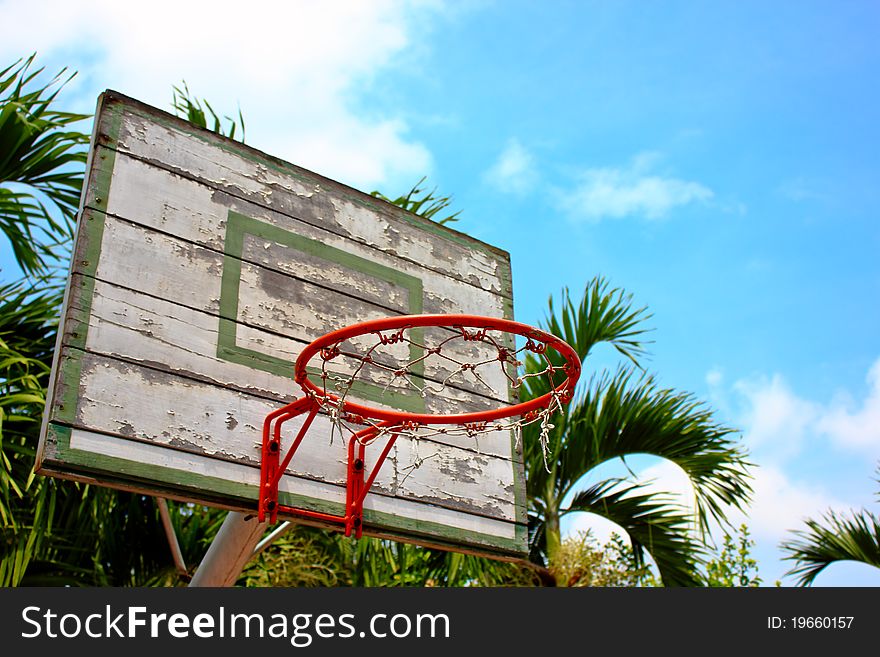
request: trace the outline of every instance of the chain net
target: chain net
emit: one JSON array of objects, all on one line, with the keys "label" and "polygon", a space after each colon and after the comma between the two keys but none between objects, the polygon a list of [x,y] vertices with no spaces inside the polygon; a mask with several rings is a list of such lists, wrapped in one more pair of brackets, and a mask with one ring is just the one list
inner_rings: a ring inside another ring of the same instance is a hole
[{"label": "chain net", "polygon": [[[540,341],[522,337],[523,344],[517,348],[513,333],[486,328],[474,329],[460,326],[443,327],[406,327],[363,334],[323,347],[310,370],[310,379],[317,387],[306,391],[332,421],[331,444],[335,434],[348,437],[358,435],[367,426],[376,430],[356,439],[366,445],[391,434],[412,438],[416,453],[413,462],[403,470],[409,474],[426,460],[437,455],[419,456],[417,447],[422,440],[446,436],[465,436],[475,438],[478,450],[480,437],[493,432],[513,432],[517,450],[521,449],[522,427],[538,423],[540,441],[546,468],[549,455],[549,437],[553,427],[551,417],[563,409],[557,373],[565,371],[565,367],[551,363],[546,354],[547,345]],[[544,376],[552,393],[545,407],[497,420],[461,423],[444,423],[442,415],[470,413],[509,405],[510,391],[516,400],[525,380]],[[371,390],[373,400],[391,407],[403,396],[419,400],[427,412],[438,417],[436,422],[403,421],[393,424],[350,412],[347,406],[349,399],[362,399],[364,390]],[[535,371],[525,372],[525,354],[533,354],[539,366]]]}]

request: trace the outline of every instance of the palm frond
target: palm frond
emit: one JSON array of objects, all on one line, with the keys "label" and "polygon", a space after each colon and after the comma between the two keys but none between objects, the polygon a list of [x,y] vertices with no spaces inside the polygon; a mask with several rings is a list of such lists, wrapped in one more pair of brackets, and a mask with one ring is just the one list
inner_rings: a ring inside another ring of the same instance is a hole
[{"label": "palm frond", "polygon": [[[595,377],[564,413],[554,418],[555,427],[549,442],[556,499],[561,499],[570,493],[587,472],[605,462],[638,454],[649,454],[671,461],[683,470],[693,485],[699,529],[706,529],[710,518],[723,521],[727,507],[743,508],[752,493],[744,450],[737,443],[732,429],[714,422],[711,411],[688,394],[659,388],[651,376],[622,367],[613,376],[605,374]],[[547,486],[547,475],[541,474],[543,457],[536,444],[535,427],[525,427],[524,434],[529,493],[540,498]]]},{"label": "palm frond", "polygon": [[[548,314],[541,327],[566,341],[578,354],[581,360],[585,364],[592,350],[598,345],[604,343],[609,344],[636,367],[641,367],[640,360],[646,353],[647,342],[643,337],[651,330],[643,324],[652,317],[645,307],[634,307],[633,296],[618,288],[610,288],[609,284],[603,277],[596,277],[587,283],[583,295],[577,305],[572,299],[568,288],[563,288],[560,309],[556,309],[552,295],[548,303]],[[542,379],[530,379],[525,382],[525,394],[527,398],[534,398],[546,393],[550,387],[550,382]],[[534,372],[544,368],[536,357],[529,355],[526,364],[526,371]],[[552,365],[561,365],[563,360],[551,351],[548,355],[553,360]]]},{"label": "palm frond", "polygon": [[192,96],[185,81],[182,81],[182,87],[172,86],[173,99],[172,107],[179,116],[198,126],[212,131],[232,139],[236,139],[236,132],[240,130],[240,142],[245,143],[245,123],[240,107],[236,119],[227,115],[223,117],[229,124],[225,129],[222,121],[206,99],[202,99]]},{"label": "palm frond", "polygon": [[789,554],[784,559],[794,560],[797,564],[785,574],[798,577],[797,584],[801,586],[808,586],[813,584],[816,578],[825,568],[838,561],[856,561],[880,568],[880,518],[866,511],[849,516],[829,511],[819,520],[810,519],[806,521],[807,529],[794,531],[795,538],[781,543],[781,549]]},{"label": "palm frond", "polygon": [[741,508],[748,503],[751,493],[749,467],[744,450],[737,440],[734,430],[714,421],[712,411],[690,394],[658,387],[652,376],[641,374],[636,379],[633,370],[621,369],[613,377],[601,378],[570,410],[571,436],[579,436],[592,431],[593,461],[598,463],[639,453],[657,456],[678,465],[691,480],[696,498],[698,520],[701,528],[707,528],[709,518],[723,522],[726,510],[730,507]]},{"label": "palm frond", "polygon": [[371,196],[381,199],[419,216],[435,221],[441,225],[457,221],[461,211],[455,212],[439,219],[434,219],[438,214],[448,208],[452,203],[452,196],[442,197],[436,195],[436,188],[427,192],[423,186],[428,177],[422,177],[411,189],[407,194],[394,199],[389,198],[378,191],[371,192]]},{"label": "palm frond", "polygon": [[32,55],[24,61],[20,60],[0,73],[0,120],[0,228],[11,244],[14,257],[23,271],[29,275],[44,273],[48,266],[59,257],[56,248],[70,239],[80,196],[88,135],[69,128],[72,124],[88,119],[88,115],[53,110],[53,104],[59,92],[74,75],[63,69],[47,83],[36,82],[44,69],[30,70],[36,58]]},{"label": "palm frond", "polygon": [[23,283],[0,285],[0,461],[0,558],[0,585],[9,586],[21,583],[32,564],[51,540],[52,527],[50,519],[56,503],[55,486],[34,479],[32,473],[37,435],[45,402],[45,388],[48,381],[54,332],[54,304],[47,296],[36,293]]},{"label": "palm frond", "polygon": [[[649,512],[665,522],[663,540],[651,544],[667,549],[666,580],[674,582],[693,582],[695,559],[683,553],[677,566],[674,559],[676,541],[682,541],[681,547],[705,544],[710,518],[723,522],[729,507],[742,508],[752,495],[745,450],[738,443],[734,430],[715,421],[711,409],[687,393],[661,388],[652,376],[641,369],[640,358],[645,354],[644,322],[649,316],[644,308],[633,307],[631,296],[618,289],[611,289],[601,277],[590,281],[579,304],[574,303],[565,289],[561,306],[557,311],[551,299],[545,328],[574,347],[588,368],[590,352],[598,343],[608,343],[630,362],[613,373],[599,372],[577,387],[576,397],[551,418],[552,428],[548,437],[546,454],[539,436],[540,428],[534,423],[522,428],[530,514],[544,524],[536,524],[532,535],[543,539],[543,548],[533,545],[533,552],[553,552],[559,544],[559,519],[562,501],[572,494],[591,470],[605,462],[638,454],[650,454],[679,465],[692,483],[696,504],[696,515],[689,518],[681,506],[672,511],[662,504]],[[643,513],[654,501],[632,489],[629,497],[608,494],[603,503],[620,502],[621,519],[633,524],[630,515]],[[521,388],[521,399],[531,399],[544,394],[561,381],[536,376],[525,378]],[[594,488],[576,495],[578,502],[564,512],[582,511],[590,497],[603,491]],[[526,359],[526,374],[540,372],[545,367],[530,355]],[[633,536],[634,544],[653,553],[637,534]]]},{"label": "palm frond", "polygon": [[475,556],[422,547],[408,543],[370,538],[353,541],[337,535],[335,539],[337,547],[337,567],[347,573],[347,578],[340,585],[393,587],[414,586],[451,587],[472,586],[515,586],[534,585],[536,581],[534,570],[515,564],[502,562]]},{"label": "palm frond", "polygon": [[647,553],[652,557],[665,586],[698,586],[701,581],[698,567],[704,554],[700,545],[691,538],[692,520],[689,514],[680,507],[653,492],[643,494],[644,484],[626,485],[621,479],[608,479],[577,493],[568,506],[562,510],[562,514],[581,512],[596,514],[609,520],[623,529],[630,539],[637,565],[642,566]]},{"label": "palm frond", "polygon": [[34,288],[30,283],[19,282],[0,286],[0,458],[3,462],[0,473],[0,581],[3,586],[30,585],[137,584],[172,562],[152,502],[140,496],[34,475],[33,468],[56,334],[59,290]]}]

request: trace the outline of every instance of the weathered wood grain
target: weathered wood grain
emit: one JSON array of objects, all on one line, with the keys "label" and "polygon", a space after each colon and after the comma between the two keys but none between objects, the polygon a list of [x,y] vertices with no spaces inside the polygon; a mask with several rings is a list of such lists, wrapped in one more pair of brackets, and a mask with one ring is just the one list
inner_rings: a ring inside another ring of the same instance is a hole
[{"label": "weathered wood grain", "polygon": [[[219,252],[224,252],[228,215],[230,210],[252,218],[271,227],[287,231],[338,249],[354,256],[376,262],[425,281],[425,312],[458,312],[503,316],[509,303],[508,299],[433,270],[424,265],[333,233],[324,227],[313,225],[273,210],[212,189],[203,184],[119,153],[115,158],[110,197],[106,203],[108,212],[134,223],[166,233]],[[300,278],[382,304],[387,298],[385,290],[367,287],[382,282],[373,280],[352,284],[350,272],[341,271],[338,264],[300,252],[292,259],[288,247],[250,236],[243,259],[293,274]],[[411,311],[403,298],[391,307],[401,312]],[[435,237],[428,235],[424,237],[432,245]]]},{"label": "weathered wood grain", "polygon": [[[99,129],[107,144],[156,166],[202,182],[208,186],[318,226],[331,227],[335,233],[437,271],[450,278],[456,278],[510,298],[509,273],[503,252],[455,231],[406,214],[396,208],[362,193],[298,167],[276,160],[246,147],[202,133],[181,130],[171,117],[147,108],[124,104],[120,107],[121,121],[118,128],[110,125],[111,113],[105,113],[100,119]],[[109,138],[115,130],[119,132],[116,139]]]},{"label": "weathered wood grain", "polygon": [[[172,473],[176,472],[179,480],[185,482],[195,476],[243,483],[243,490],[255,489],[259,483],[259,471],[252,467],[228,461],[206,459],[183,453],[169,451],[159,446],[78,429],[73,429],[70,447],[84,452],[137,463],[157,463]],[[411,532],[421,524],[443,524],[475,535],[472,539],[479,543],[479,535],[513,541],[518,527],[514,523],[481,515],[464,514],[459,511],[381,495],[369,495],[365,500],[364,507],[367,520],[375,525],[374,529],[387,535],[393,523],[388,520],[396,516],[408,519],[407,523],[398,526],[398,531],[404,528]],[[337,487],[324,482],[285,476],[279,482],[280,494],[316,500],[331,499],[338,493]],[[197,502],[201,499],[197,488],[191,498],[184,495],[180,499]],[[252,504],[253,495],[246,495],[241,502]]]},{"label": "weathered wood grain", "polygon": [[[279,406],[303,394],[289,376],[254,369],[246,365],[216,357],[218,324],[215,316],[98,280],[95,284],[90,310],[74,305],[70,309],[81,318],[69,322],[66,331],[89,336],[82,346],[90,352],[215,385],[235,391],[263,398]],[[430,440],[499,457],[521,459],[519,454],[511,454],[510,437],[498,432],[493,432],[476,440],[467,436],[438,435]],[[456,388],[448,387],[443,397],[432,395],[425,398],[426,412],[469,412],[494,407],[489,401]],[[387,404],[375,403],[351,394],[352,401],[388,408]],[[75,339],[71,335],[66,343],[73,343]],[[82,279],[76,274],[74,284]]]},{"label": "weathered wood grain", "polygon": [[[278,406],[270,401],[122,361],[83,353],[76,415],[73,423],[75,427],[172,448],[176,450],[239,463],[259,468],[262,419]],[[400,436],[388,461],[380,470],[374,483],[375,493],[428,502],[434,505],[514,521],[517,514],[512,499],[502,502],[490,489],[513,490],[513,472],[508,460],[443,444],[417,441]],[[347,437],[334,430],[328,418],[318,415],[308,433],[309,446],[298,451],[288,471],[298,477],[335,484],[334,499],[343,499],[346,476]],[[297,434],[298,421],[292,421],[285,429],[290,437]],[[377,444],[367,451],[367,467],[371,467],[371,458],[382,446]]]},{"label": "weathered wood grain", "polygon": [[[218,252],[106,215],[103,219],[103,248],[114,252],[116,257],[99,261],[96,274],[98,279],[122,287],[136,287],[175,304],[219,317],[223,315],[242,327],[240,332],[257,352],[293,363],[304,345],[321,335],[354,322],[388,317],[386,308],[252,264],[242,263],[238,288],[230,293],[237,296],[235,317],[221,314],[222,274],[226,257]],[[459,376],[452,382],[462,388],[505,403],[508,398],[508,380],[500,368],[487,368],[481,382],[467,375]],[[492,350],[480,345],[458,341],[445,351],[461,361],[492,358]],[[456,367],[450,360],[434,358],[425,363],[425,375],[436,382],[445,381]],[[425,335],[441,335],[428,329]],[[239,340],[239,329],[234,337]]]}]

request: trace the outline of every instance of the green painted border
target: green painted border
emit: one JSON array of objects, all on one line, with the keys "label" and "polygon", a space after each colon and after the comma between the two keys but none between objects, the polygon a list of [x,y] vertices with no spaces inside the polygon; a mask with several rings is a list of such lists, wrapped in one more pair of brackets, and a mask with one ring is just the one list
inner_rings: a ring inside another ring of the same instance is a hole
[{"label": "green painted border", "polygon": [[[406,289],[408,293],[409,314],[420,314],[423,309],[423,284],[419,278],[366,259],[229,209],[224,247],[224,255],[219,306],[219,322],[217,352],[218,358],[290,378],[294,376],[294,362],[237,345],[238,307],[241,290],[241,270],[245,235],[251,235],[274,242],[312,256],[340,265],[369,277],[381,280]],[[353,394],[363,399],[392,405],[408,412],[421,413],[425,412],[425,400],[415,391],[404,393],[386,390],[382,387],[357,380],[350,388]],[[421,351],[414,343],[410,348],[410,359],[415,360],[421,356]],[[419,362],[411,369],[416,376],[423,376],[424,362]],[[309,368],[310,375],[320,375],[319,369]]]},{"label": "green painted border", "polygon": [[[95,279],[100,260],[103,240],[105,211],[107,207],[117,151],[102,144],[117,142],[122,126],[123,108],[111,102],[103,94],[99,97],[90,155],[88,178],[81,203],[82,207],[77,228],[66,292],[62,321],[63,333],[56,348],[58,361],[53,369],[51,400],[46,409],[49,421],[72,422],[76,412],[79,382],[81,378],[81,358],[68,358],[68,346],[85,348],[88,336],[88,322],[82,322],[77,318],[91,316]],[[41,435],[41,443],[47,439],[47,435]]]},{"label": "green painted border", "polygon": [[[256,511],[257,487],[177,469],[154,466],[135,461],[92,453],[70,448],[72,427],[50,423],[47,438],[64,457],[65,473],[99,476],[109,484],[142,486],[145,493],[151,494],[166,486],[166,491],[184,495],[189,494],[202,499],[210,498],[234,506],[237,501],[243,511]],[[507,539],[427,521],[416,521],[398,515],[364,509],[365,528],[385,533],[399,533],[401,537],[422,538],[426,540],[495,551],[500,555],[519,556],[526,554],[526,528],[519,524],[513,524],[515,539]],[[283,491],[279,495],[280,502],[286,505],[339,515],[344,514],[344,503],[319,500]]]}]

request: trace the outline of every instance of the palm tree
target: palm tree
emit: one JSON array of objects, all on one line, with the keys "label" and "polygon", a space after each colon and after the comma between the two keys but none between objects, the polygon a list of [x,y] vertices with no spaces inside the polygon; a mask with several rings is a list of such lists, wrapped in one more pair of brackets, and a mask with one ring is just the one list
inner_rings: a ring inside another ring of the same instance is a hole
[{"label": "palm tree", "polygon": [[[561,542],[559,523],[564,514],[582,511],[597,512],[617,522],[629,535],[636,558],[652,555],[666,584],[694,584],[700,544],[691,537],[692,518],[681,509],[636,484],[609,479],[577,492],[570,503],[564,502],[585,474],[603,462],[635,453],[652,453],[678,463],[694,482],[697,499],[697,527],[704,530],[709,517],[721,518],[724,504],[742,505],[748,496],[743,457],[729,438],[731,431],[712,422],[711,413],[687,395],[659,389],[651,378],[631,367],[592,380],[556,423],[546,465],[533,429],[526,429],[525,441],[535,560],[552,562]],[[146,497],[30,476],[56,325],[57,289],[35,290],[26,285],[0,289],[0,446],[5,467],[0,473],[0,550],[0,584],[70,583],[115,584],[172,583],[156,509]],[[30,90],[41,70],[30,72],[33,56],[0,72],[0,126],[0,226],[24,272],[42,277],[49,272],[69,238],[82,181],[85,135],[68,127],[85,116],[56,111],[52,105],[67,75],[64,70],[49,83]],[[520,576],[471,557],[420,551],[408,546],[378,543],[365,543],[337,560],[342,564],[371,561],[376,572],[357,570],[350,583],[511,583]],[[549,328],[575,347],[583,360],[602,341],[613,345],[637,367],[643,351],[640,323],[647,318],[643,310],[631,311],[629,298],[597,279],[588,286],[586,295],[577,310],[565,294],[561,320],[551,314]],[[172,519],[184,536],[188,560],[198,553],[216,526],[217,513],[202,514],[177,507]],[[198,124],[222,132],[221,121],[208,103],[191,98],[186,86],[175,90],[173,108]],[[448,207],[449,200],[424,191],[421,180],[407,196],[391,201],[430,218]],[[543,394],[538,379],[527,379],[525,395]],[[229,137],[235,136],[235,121],[227,116]],[[439,222],[455,221],[458,212]]]},{"label": "palm tree", "polygon": [[35,54],[23,61],[19,60],[0,72],[0,103],[0,229],[10,242],[16,260],[26,275],[44,274],[59,258],[59,249],[69,242],[79,201],[88,136],[69,127],[89,117],[54,109],[54,101],[63,87],[75,74],[68,74],[64,68],[46,84],[35,84],[43,69],[31,70]]},{"label": "palm tree", "polygon": [[[583,297],[576,306],[565,289],[558,314],[551,299],[545,329],[567,341],[575,349],[589,372],[589,357],[596,346],[606,342],[628,361],[613,373],[598,373],[581,385],[575,397],[554,420],[545,455],[535,424],[525,427],[523,435],[530,520],[532,560],[551,567],[561,547],[561,518],[574,513],[592,513],[616,523],[630,539],[638,566],[648,554],[653,558],[664,585],[698,585],[702,581],[697,569],[702,559],[710,520],[722,521],[727,507],[743,508],[751,495],[745,453],[735,440],[733,430],[715,422],[711,410],[688,394],[662,388],[641,367],[640,360],[645,352],[646,308],[633,308],[631,296],[610,287],[601,277],[588,282]],[[671,497],[648,491],[646,483],[622,478],[604,478],[582,486],[582,482],[601,464],[639,454],[655,455],[679,466],[691,481],[695,498],[695,514],[687,511]],[[542,377],[526,378],[520,396],[533,399],[549,391],[551,383]],[[526,371],[535,372],[541,370],[535,357],[527,357]]]},{"label": "palm tree", "polygon": [[223,117],[228,123],[227,129],[223,129],[223,122],[206,99],[200,99],[192,95],[186,82],[182,80],[182,87],[172,86],[173,96],[172,107],[177,115],[195,125],[225,136],[231,139],[235,139],[236,131],[240,128],[239,142],[245,143],[245,123],[240,108],[237,119],[227,115]]},{"label": "palm tree", "polygon": [[824,569],[838,561],[856,561],[880,568],[880,518],[866,510],[844,514],[829,510],[820,520],[806,519],[807,530],[793,530],[794,539],[782,543],[781,548],[789,554],[784,558],[797,562],[785,575],[798,576],[797,586],[810,586]]}]

